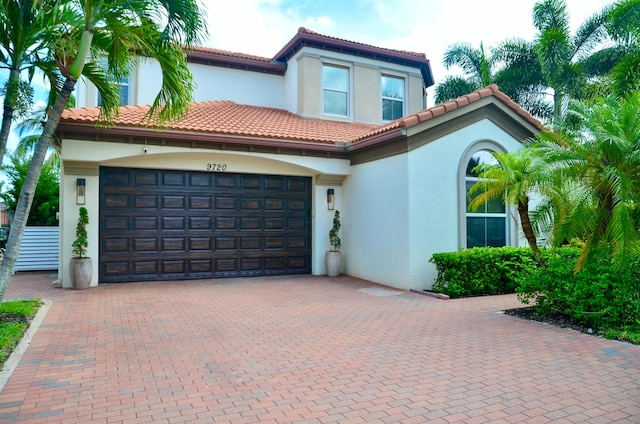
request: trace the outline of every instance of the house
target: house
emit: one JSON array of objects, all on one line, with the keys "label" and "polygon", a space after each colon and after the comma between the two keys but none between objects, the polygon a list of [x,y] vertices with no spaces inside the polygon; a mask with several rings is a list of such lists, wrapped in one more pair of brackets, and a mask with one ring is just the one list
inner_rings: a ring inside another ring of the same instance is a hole
[{"label": "house", "polygon": [[[76,95],[82,107],[65,111],[56,134],[62,161],[61,196],[61,278],[65,287],[70,287],[68,265],[80,203],[89,209],[89,255],[96,259],[93,283],[312,273],[325,274],[324,258],[335,208],[342,213],[343,269],[346,274],[403,289],[431,287],[436,269],[428,262],[433,253],[481,245],[515,245],[520,243],[513,215],[500,204],[490,204],[483,210],[471,213],[466,208],[467,191],[476,179],[469,166],[492,158],[488,152],[516,150],[540,129],[540,123],[492,85],[450,102],[426,109],[425,89],[434,83],[426,55],[376,47],[321,35],[303,28],[271,59],[199,47],[187,54],[198,88],[187,118],[158,130],[141,123],[159,83],[159,68],[155,63],[141,59],[131,80],[121,82],[123,105],[116,123],[112,128],[96,128],[99,98],[89,84],[82,85]],[[335,201],[329,203],[328,194],[333,192]]]}]

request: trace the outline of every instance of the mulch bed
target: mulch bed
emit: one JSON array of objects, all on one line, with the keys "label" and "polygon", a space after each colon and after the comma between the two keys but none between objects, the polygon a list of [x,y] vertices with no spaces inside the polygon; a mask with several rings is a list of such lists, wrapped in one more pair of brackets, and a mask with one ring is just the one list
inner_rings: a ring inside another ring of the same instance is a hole
[{"label": "mulch bed", "polygon": [[569,328],[584,333],[594,335],[600,335],[605,334],[601,330],[594,328],[583,326],[573,321],[568,315],[560,313],[554,313],[540,314],[536,312],[531,308],[518,308],[516,309],[506,310],[503,312],[507,315],[540,322],[562,328]]}]

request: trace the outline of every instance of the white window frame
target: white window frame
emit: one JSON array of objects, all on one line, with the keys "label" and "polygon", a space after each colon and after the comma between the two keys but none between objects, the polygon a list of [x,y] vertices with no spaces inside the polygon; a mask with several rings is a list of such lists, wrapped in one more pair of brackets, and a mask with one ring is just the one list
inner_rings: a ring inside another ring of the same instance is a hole
[{"label": "white window frame", "polygon": [[462,156],[459,166],[458,174],[459,188],[459,246],[464,249],[467,249],[467,218],[479,217],[482,218],[491,218],[496,217],[503,218],[505,222],[505,246],[513,245],[512,234],[512,228],[510,217],[511,215],[509,205],[505,205],[504,213],[493,213],[467,212],[467,182],[480,180],[476,177],[467,177],[466,172],[468,163],[472,156],[481,151],[499,152],[502,153],[508,151],[500,145],[494,142],[487,140],[483,140],[470,145]]},{"label": "white window frame", "polygon": [[[351,99],[351,81],[352,69],[348,66],[336,63],[328,62],[324,62],[322,65],[322,110],[324,115],[340,117],[350,117],[351,113],[350,111]],[[331,87],[326,87],[324,79],[324,69],[328,67],[339,69],[346,71],[346,90],[342,90]],[[345,114],[340,114],[328,112],[326,111],[325,96],[325,92],[340,93],[344,93],[346,97]]]},{"label": "white window frame", "polygon": [[[132,100],[133,78],[133,73],[126,77],[126,81],[115,81],[115,84],[119,87],[120,97],[121,102],[120,103],[121,106],[131,105],[133,104]],[[96,87],[96,105],[101,107],[101,97],[99,92]],[[99,60],[98,64],[102,67],[107,66],[107,60],[105,56]],[[123,99],[122,94],[121,87],[127,87],[126,100],[125,102],[122,102]]]},{"label": "white window frame", "polygon": [[[405,116],[406,112],[406,78],[402,76],[394,75],[386,73],[383,73],[380,80],[381,84],[381,118],[383,122],[390,122]],[[383,80],[386,78],[400,80],[402,83],[402,97],[400,98],[385,96],[383,92],[384,87]],[[390,119],[385,119],[384,114],[384,104],[385,100],[393,102],[400,102],[402,111],[400,117],[393,117]]]}]

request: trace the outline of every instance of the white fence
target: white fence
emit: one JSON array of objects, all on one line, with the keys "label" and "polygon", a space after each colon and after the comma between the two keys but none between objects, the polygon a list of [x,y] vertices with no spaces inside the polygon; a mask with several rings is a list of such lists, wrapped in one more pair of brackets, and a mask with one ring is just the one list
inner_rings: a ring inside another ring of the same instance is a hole
[{"label": "white fence", "polygon": [[58,270],[59,258],[59,227],[26,227],[23,236],[22,242],[16,263],[14,268],[14,272],[25,271],[50,270]]}]

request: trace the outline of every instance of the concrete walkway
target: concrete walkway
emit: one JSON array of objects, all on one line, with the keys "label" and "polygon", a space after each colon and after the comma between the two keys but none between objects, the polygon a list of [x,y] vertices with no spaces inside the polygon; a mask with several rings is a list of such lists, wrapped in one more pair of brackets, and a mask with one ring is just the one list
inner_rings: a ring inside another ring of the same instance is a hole
[{"label": "concrete walkway", "polygon": [[54,301],[16,370],[0,394],[0,422],[115,423],[438,423],[579,423],[640,422],[640,347],[608,340],[507,316],[497,311],[518,306],[513,295],[446,301],[387,288],[349,277],[331,278],[308,276],[114,284],[83,291],[53,289],[47,274],[19,274],[12,279],[6,298],[41,297]]}]

